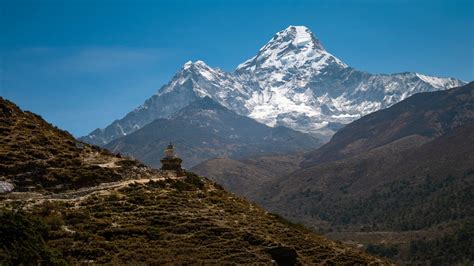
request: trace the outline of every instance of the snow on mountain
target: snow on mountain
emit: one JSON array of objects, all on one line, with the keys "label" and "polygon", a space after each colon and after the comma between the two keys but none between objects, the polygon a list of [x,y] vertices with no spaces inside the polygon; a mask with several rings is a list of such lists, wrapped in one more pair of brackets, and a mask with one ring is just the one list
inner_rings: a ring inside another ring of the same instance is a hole
[{"label": "snow on mountain", "polygon": [[373,75],[355,70],[330,53],[326,51],[318,39],[305,26],[291,26],[286,29],[277,33],[268,43],[261,48],[256,56],[239,65],[234,73],[242,82],[250,85],[257,84],[244,106],[249,110],[248,116],[268,125],[273,126],[281,125],[305,132],[318,133],[329,137],[341,126],[372,112],[388,107],[415,93],[449,88],[465,84],[458,80],[432,77],[411,73],[406,73],[390,75]]},{"label": "snow on mountain", "polygon": [[[316,72],[331,62],[335,62],[342,67],[347,67],[347,65],[326,51],[323,47],[321,43],[317,40],[309,29],[303,26],[291,26],[286,29],[277,33],[269,42],[260,49],[257,55],[241,64],[237,68],[236,72],[247,72],[267,70],[277,71],[299,68],[309,68],[308,71]],[[290,74],[285,72],[283,75]]]},{"label": "snow on mountain", "polygon": [[228,73],[216,68],[209,67],[203,61],[187,62],[168,84],[163,87],[142,105],[104,129],[97,129],[81,140],[94,144],[103,145],[121,136],[131,133],[158,118],[166,118],[199,98],[208,97],[238,114],[247,116],[269,126],[285,126],[299,131],[312,133],[327,139],[345,124],[352,122],[362,116],[392,105],[416,93],[447,89],[465,84],[465,82],[452,78],[431,77],[417,73],[403,73],[387,75],[376,75],[360,71],[350,67],[325,49],[320,42],[309,29],[303,26],[291,26],[279,32],[251,58],[240,64],[234,72]]},{"label": "snow on mountain", "polygon": [[260,156],[268,154],[286,154],[293,151],[307,151],[312,150],[320,146],[320,141],[309,135],[283,127],[269,127],[245,116],[241,116],[217,103],[209,97],[205,97],[190,104],[172,115],[167,119],[157,119],[129,135],[110,142],[105,147],[114,152],[119,152],[123,154],[130,154],[149,166],[159,167],[163,150],[171,139],[179,148],[179,154],[186,168],[196,165],[206,160],[218,157],[235,158],[243,158],[247,156]]},{"label": "snow on mountain", "polygon": [[440,89],[444,89],[447,87],[452,87],[459,86],[459,80],[457,80],[453,78],[446,78],[432,77],[417,73],[415,73],[417,77],[418,77],[425,82],[436,88]]}]

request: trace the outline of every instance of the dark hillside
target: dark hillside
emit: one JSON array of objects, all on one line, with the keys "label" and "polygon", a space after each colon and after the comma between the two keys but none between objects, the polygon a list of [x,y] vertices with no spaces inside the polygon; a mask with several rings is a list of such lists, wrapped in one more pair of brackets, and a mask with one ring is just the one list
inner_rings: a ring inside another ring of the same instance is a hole
[{"label": "dark hillside", "polygon": [[207,97],[190,104],[172,116],[168,119],[158,119],[129,135],[117,139],[104,146],[112,151],[129,154],[150,166],[156,167],[160,166],[161,151],[171,140],[179,147],[178,152],[185,162],[185,166],[189,168],[207,160],[219,157],[233,159],[239,159],[257,156],[281,154],[286,154],[290,152],[307,151],[319,147],[321,142],[309,135],[283,127],[272,128],[247,117],[238,115]]},{"label": "dark hillside", "polygon": [[0,179],[13,183],[16,191],[35,190],[44,189],[58,191],[94,185],[104,182],[118,181],[126,176],[131,176],[143,166],[138,162],[118,157],[103,149],[79,142],[67,132],[59,129],[43,120],[40,116],[27,111],[23,111],[10,101],[0,98]]}]

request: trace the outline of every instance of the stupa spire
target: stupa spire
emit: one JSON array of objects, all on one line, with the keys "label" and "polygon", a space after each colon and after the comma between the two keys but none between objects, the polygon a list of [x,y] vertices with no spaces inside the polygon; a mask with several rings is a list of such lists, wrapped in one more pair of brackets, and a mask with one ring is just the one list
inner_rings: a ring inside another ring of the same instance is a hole
[{"label": "stupa spire", "polygon": [[182,161],[183,160],[176,156],[176,155],[173,143],[171,141],[168,146],[165,148],[164,152],[164,156],[160,161],[162,164],[161,170],[170,171],[175,171],[177,176],[181,176],[185,173],[181,166]]}]

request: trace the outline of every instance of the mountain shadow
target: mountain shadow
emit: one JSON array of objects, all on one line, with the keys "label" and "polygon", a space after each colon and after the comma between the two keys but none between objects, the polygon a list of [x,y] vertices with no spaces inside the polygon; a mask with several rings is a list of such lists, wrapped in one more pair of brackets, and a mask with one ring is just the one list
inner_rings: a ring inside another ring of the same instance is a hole
[{"label": "mountain shadow", "polygon": [[238,115],[207,97],[192,103],[167,119],[158,119],[133,133],[113,141],[105,146],[111,151],[131,155],[150,166],[156,167],[160,165],[161,152],[170,141],[177,144],[179,156],[183,158],[187,167],[191,167],[203,161],[218,157],[238,159],[271,154],[284,154],[297,151],[307,151],[316,147],[320,146],[320,142],[310,135],[282,127],[271,128],[250,118]]}]

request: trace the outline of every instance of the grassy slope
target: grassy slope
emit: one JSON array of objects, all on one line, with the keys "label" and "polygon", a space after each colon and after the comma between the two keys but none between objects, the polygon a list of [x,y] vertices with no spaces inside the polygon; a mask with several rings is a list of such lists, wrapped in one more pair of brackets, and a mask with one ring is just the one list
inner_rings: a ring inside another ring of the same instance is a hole
[{"label": "grassy slope", "polygon": [[[0,179],[12,182],[15,186],[15,191],[36,190],[62,191],[87,186],[95,185],[101,182],[117,181],[125,177],[133,177],[138,172],[146,170],[140,163],[116,156],[103,149],[76,141],[72,135],[49,124],[39,116],[28,111],[24,112],[11,102],[0,97]],[[108,163],[112,163],[114,167],[103,167]]]},{"label": "grassy slope", "polygon": [[42,200],[30,202],[25,208],[29,213],[42,219],[50,230],[45,238],[48,248],[62,255],[65,260],[72,263],[78,263],[92,260],[97,263],[155,263],[159,264],[190,263],[268,263],[273,259],[277,261],[283,257],[287,260],[305,264],[318,263],[350,264],[374,262],[378,259],[324,238],[300,226],[291,223],[223,190],[217,185],[197,176],[190,174],[183,180],[168,179],[141,184],[135,183],[119,188],[101,191],[86,197],[63,200],[46,201]]}]

